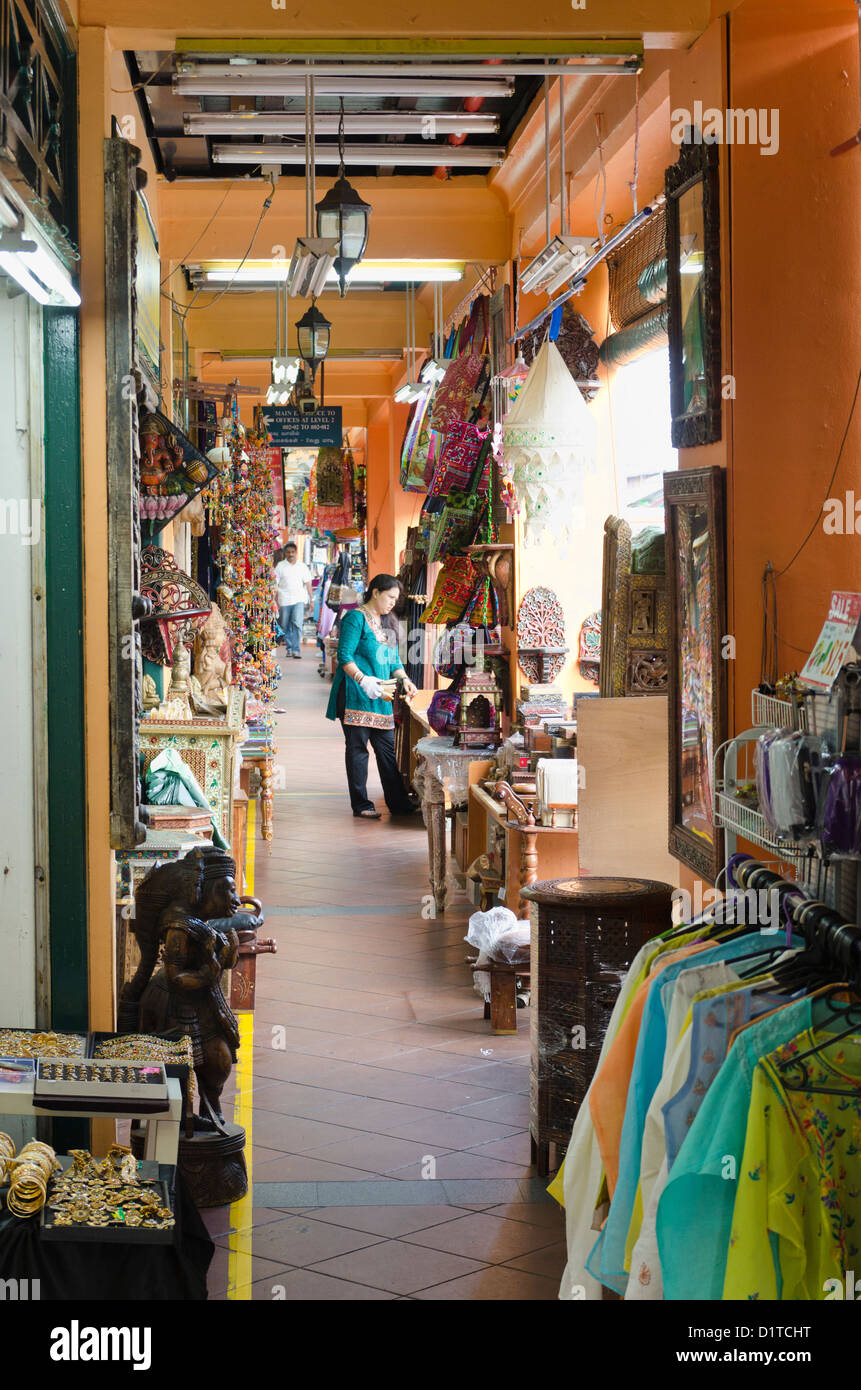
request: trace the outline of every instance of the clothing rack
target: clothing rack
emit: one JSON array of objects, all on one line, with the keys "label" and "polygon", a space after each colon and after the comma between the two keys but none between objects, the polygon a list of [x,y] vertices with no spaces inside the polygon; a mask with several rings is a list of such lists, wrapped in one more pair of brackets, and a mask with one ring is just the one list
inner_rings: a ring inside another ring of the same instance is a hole
[{"label": "clothing rack", "polygon": [[810,947],[815,946],[845,975],[846,981],[861,990],[861,927],[847,921],[841,913],[823,902],[807,897],[798,883],[783,878],[760,861],[740,856],[728,867],[728,879],[734,880],[740,888],[777,893],[780,910],[791,922]]}]

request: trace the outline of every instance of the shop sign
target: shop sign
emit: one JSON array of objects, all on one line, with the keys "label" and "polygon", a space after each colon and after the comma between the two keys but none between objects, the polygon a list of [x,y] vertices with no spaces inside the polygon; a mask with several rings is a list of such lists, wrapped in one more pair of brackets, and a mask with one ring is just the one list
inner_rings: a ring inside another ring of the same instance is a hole
[{"label": "shop sign", "polygon": [[806,686],[826,694],[831,688],[841,668],[849,658],[850,649],[856,645],[856,637],[861,619],[861,595],[850,592],[833,591],[827,618],[816,643],[800,675],[800,679]]},{"label": "shop sign", "polygon": [[312,448],[327,446],[340,447],[342,442],[342,406],[321,407],[312,414],[304,415],[291,406],[265,406],[261,411],[272,446],[283,448],[305,447]]}]

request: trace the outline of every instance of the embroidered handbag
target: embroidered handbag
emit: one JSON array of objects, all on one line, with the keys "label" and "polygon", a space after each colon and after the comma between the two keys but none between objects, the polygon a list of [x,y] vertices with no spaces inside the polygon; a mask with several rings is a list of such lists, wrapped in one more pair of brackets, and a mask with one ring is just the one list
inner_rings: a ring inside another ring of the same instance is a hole
[{"label": "embroidered handbag", "polygon": [[466,333],[460,347],[459,355],[452,360],[436,392],[430,416],[431,428],[445,433],[458,422],[476,419],[482,413],[489,386],[488,330],[487,296],[479,296],[475,301]]},{"label": "embroidered handbag", "polygon": [[477,492],[487,494],[491,437],[489,432],[465,421],[457,421],[447,433],[429,489],[429,498],[447,496],[454,491],[465,491],[469,486],[479,459],[484,460],[484,469],[477,485]]},{"label": "embroidered handbag", "polygon": [[460,695],[447,690],[435,692],[427,709],[428,722],[437,734],[444,736],[454,730],[457,725],[460,703]]},{"label": "embroidered handbag", "polygon": [[474,540],[479,527],[483,500],[479,494],[481,481],[485,481],[485,491],[489,483],[490,458],[491,440],[488,432],[485,438],[473,469],[467,494],[450,493],[443,508],[436,531],[428,553],[431,561],[464,551]]},{"label": "embroidered handbag", "polygon": [[430,429],[428,419],[434,393],[430,392],[415,403],[408,424],[401,456],[401,486],[406,491],[426,491],[439,457],[440,436]]},{"label": "embroidered handbag", "polygon": [[420,623],[442,624],[459,619],[472,593],[474,582],[474,575],[469,556],[447,556],[437,577],[433,595],[429,604],[419,618]]}]

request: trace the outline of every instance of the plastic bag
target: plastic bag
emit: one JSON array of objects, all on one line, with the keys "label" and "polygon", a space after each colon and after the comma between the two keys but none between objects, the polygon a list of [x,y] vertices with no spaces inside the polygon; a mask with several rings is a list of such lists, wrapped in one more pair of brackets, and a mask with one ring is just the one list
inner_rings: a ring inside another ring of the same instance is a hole
[{"label": "plastic bag", "polygon": [[492,960],[507,963],[528,963],[531,932],[530,922],[518,920],[510,909],[503,907],[495,907],[486,912],[476,912],[470,917],[466,941]]},{"label": "plastic bag", "polygon": [[210,811],[213,843],[223,850],[229,851],[231,847],[219,830],[210,805],[191,769],[173,748],[168,747],[156,756],[149,765],[145,778],[146,792],[150,805],[174,805],[197,806]]}]

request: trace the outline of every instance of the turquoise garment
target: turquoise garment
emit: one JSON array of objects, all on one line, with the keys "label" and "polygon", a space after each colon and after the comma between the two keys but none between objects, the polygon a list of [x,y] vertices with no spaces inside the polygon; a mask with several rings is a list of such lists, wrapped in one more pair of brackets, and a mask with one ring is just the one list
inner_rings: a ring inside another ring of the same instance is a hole
[{"label": "turquoise garment", "polygon": [[708,1092],[680,1150],[659,1203],[657,1214],[657,1236],[666,1300],[721,1301],[726,1263],[739,1171],[742,1160],[755,1070],[761,1058],[812,1025],[814,1001],[806,996],[751,1025],[736,1040]]},{"label": "turquoise garment", "polygon": [[347,612],[341,620],[338,650],[338,668],[334,678],[326,713],[327,718],[335,721],[338,717],[338,695],[343,685],[345,693],[344,724],[380,729],[392,729],[394,725],[391,702],[382,699],[372,700],[365,695],[355,680],[344,673],[343,666],[354,661],[362,673],[383,680],[391,679],[393,672],[403,666],[397,644],[379,640],[361,609],[354,609]]},{"label": "turquoise garment", "polygon": [[[665,1008],[671,1001],[671,992],[665,987],[687,969],[719,962],[731,962],[736,956],[750,956],[753,945],[762,941],[761,932],[742,934],[665,968],[656,979],[657,988],[650,988],[644,1010],[628,1093],[620,1147],[619,1173],[606,1223],[589,1257],[587,1268],[594,1277],[619,1294],[625,1294],[628,1276],[625,1266],[627,1239],[637,1193],[646,1114],[662,1075],[667,1037]],[[763,946],[763,953],[771,949],[773,940]]]},{"label": "turquoise garment", "polygon": [[770,1012],[786,1003],[786,996],[755,992],[758,987],[752,984],[745,989],[733,990],[715,997],[694,1002],[692,1009],[690,1071],[683,1086],[662,1108],[664,1119],[668,1168],[671,1169],[710,1087],[727,1057],[730,1038],[740,1028],[763,1013]]}]

